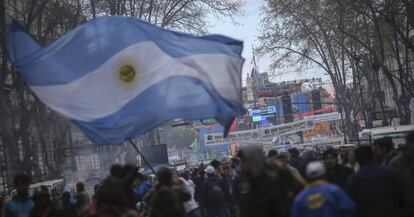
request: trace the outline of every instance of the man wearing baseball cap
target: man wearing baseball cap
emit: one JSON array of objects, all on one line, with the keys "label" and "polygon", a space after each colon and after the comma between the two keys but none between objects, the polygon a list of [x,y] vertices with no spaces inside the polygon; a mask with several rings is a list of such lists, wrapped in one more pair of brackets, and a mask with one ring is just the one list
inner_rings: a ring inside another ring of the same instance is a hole
[{"label": "man wearing baseball cap", "polygon": [[292,217],[352,217],[355,209],[355,205],[348,195],[337,186],[333,184],[329,184],[326,180],[326,169],[322,162],[317,161],[309,163],[306,168],[306,177],[309,183],[308,187],[304,190],[295,198],[292,210]]}]

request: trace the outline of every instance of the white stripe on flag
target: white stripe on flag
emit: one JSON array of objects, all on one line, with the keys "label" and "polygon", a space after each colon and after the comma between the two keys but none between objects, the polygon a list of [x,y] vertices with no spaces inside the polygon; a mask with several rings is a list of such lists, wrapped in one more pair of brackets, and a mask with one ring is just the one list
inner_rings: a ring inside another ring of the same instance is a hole
[{"label": "white stripe on flag", "polygon": [[[64,85],[40,86],[31,86],[32,89],[43,102],[53,109],[65,116],[71,119],[83,121],[88,121],[104,117],[118,111],[144,90],[158,82],[173,76],[190,76],[212,84],[221,96],[229,100],[240,101],[240,94],[236,90],[240,89],[241,81],[241,74],[240,74],[242,63],[241,59],[222,54],[206,54],[196,55],[179,59],[174,59],[160,49],[157,45],[152,42],[142,42],[133,45],[123,50],[115,55],[97,69],[87,74],[79,79]],[[116,76],[117,68],[122,64],[130,64],[135,65],[139,72],[136,85],[126,87],[121,85]],[[203,71],[208,73],[199,72]]]}]

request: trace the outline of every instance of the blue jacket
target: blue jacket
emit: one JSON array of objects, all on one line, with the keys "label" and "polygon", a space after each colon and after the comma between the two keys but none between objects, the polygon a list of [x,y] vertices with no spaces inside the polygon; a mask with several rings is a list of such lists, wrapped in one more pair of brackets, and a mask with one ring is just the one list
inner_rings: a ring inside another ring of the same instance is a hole
[{"label": "blue jacket", "polygon": [[152,188],[153,184],[148,180],[144,182],[134,190],[134,191],[136,198],[138,198],[139,201],[142,201],[143,198],[148,191]]},{"label": "blue jacket", "polygon": [[339,187],[333,184],[320,184],[304,190],[295,198],[294,203],[292,209],[292,217],[352,217],[354,212],[355,208],[354,202],[350,199],[346,193],[342,191]]},{"label": "blue jacket", "polygon": [[16,198],[12,198],[14,199],[5,202],[4,207],[4,217],[29,217],[31,211],[34,206],[34,204],[30,198],[28,198],[24,200],[20,200]]}]

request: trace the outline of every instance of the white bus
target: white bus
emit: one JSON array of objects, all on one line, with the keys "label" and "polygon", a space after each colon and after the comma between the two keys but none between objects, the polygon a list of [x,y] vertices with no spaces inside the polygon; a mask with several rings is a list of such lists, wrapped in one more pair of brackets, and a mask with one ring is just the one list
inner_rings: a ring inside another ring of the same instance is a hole
[{"label": "white bus", "polygon": [[398,147],[405,144],[405,139],[408,133],[413,132],[414,132],[414,125],[402,125],[400,126],[394,126],[382,127],[370,129],[366,129],[361,132],[360,138],[362,142],[362,144],[371,144],[377,139],[379,139],[385,137],[391,137],[396,148],[397,147]]}]

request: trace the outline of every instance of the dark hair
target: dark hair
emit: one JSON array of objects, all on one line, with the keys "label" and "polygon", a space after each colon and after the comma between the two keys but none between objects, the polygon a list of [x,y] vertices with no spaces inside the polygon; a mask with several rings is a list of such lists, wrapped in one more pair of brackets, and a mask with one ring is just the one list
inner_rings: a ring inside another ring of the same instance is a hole
[{"label": "dark hair", "polygon": [[269,158],[272,157],[276,157],[278,154],[277,150],[271,149],[273,150],[268,151],[267,157]]},{"label": "dark hair", "polygon": [[157,172],[157,178],[159,185],[159,187],[164,186],[171,186],[172,184],[172,180],[173,172],[169,169],[165,167],[161,167]]},{"label": "dark hair", "polygon": [[393,149],[394,145],[391,137],[384,137],[379,139],[378,139],[373,142],[374,146],[380,147],[385,149],[387,153],[391,151]]},{"label": "dark hair", "polygon": [[124,169],[122,165],[118,164],[113,164],[110,169],[110,172],[111,176],[121,179],[123,178],[124,173]]},{"label": "dark hair", "polygon": [[179,176],[183,178],[188,181],[190,178],[190,174],[187,172],[182,172],[182,174],[181,172]]},{"label": "dark hair", "polygon": [[299,156],[299,152],[296,148],[292,148],[288,150],[289,154],[293,157],[298,157]]},{"label": "dark hair", "polygon": [[220,166],[221,163],[219,163],[221,162],[215,159],[211,161],[210,164],[212,166],[216,169]]},{"label": "dark hair", "polygon": [[79,191],[85,191],[85,187],[83,182],[77,182],[76,185],[76,190]]},{"label": "dark hair", "polygon": [[359,146],[355,151],[355,157],[357,162],[362,166],[367,164],[372,163],[374,162],[375,156],[373,151],[371,147],[367,146]]},{"label": "dark hair", "polygon": [[128,206],[127,194],[125,191],[124,185],[123,185],[122,181],[117,178],[109,176],[109,177],[105,179],[101,186],[99,188],[96,195],[97,204],[99,205],[104,204],[116,205],[121,206]]},{"label": "dark hair", "polygon": [[408,135],[407,133],[406,140],[406,144],[413,144],[414,142],[414,130],[412,133],[411,131]]},{"label": "dark hair", "polygon": [[335,150],[331,148],[327,150],[323,153],[323,159],[325,160],[328,155],[331,155],[336,158],[337,157],[337,153],[336,150]]},{"label": "dark hair", "polygon": [[20,174],[16,176],[15,175],[14,181],[14,185],[16,186],[20,184],[30,184],[31,182],[31,178],[28,176],[24,174]]}]

